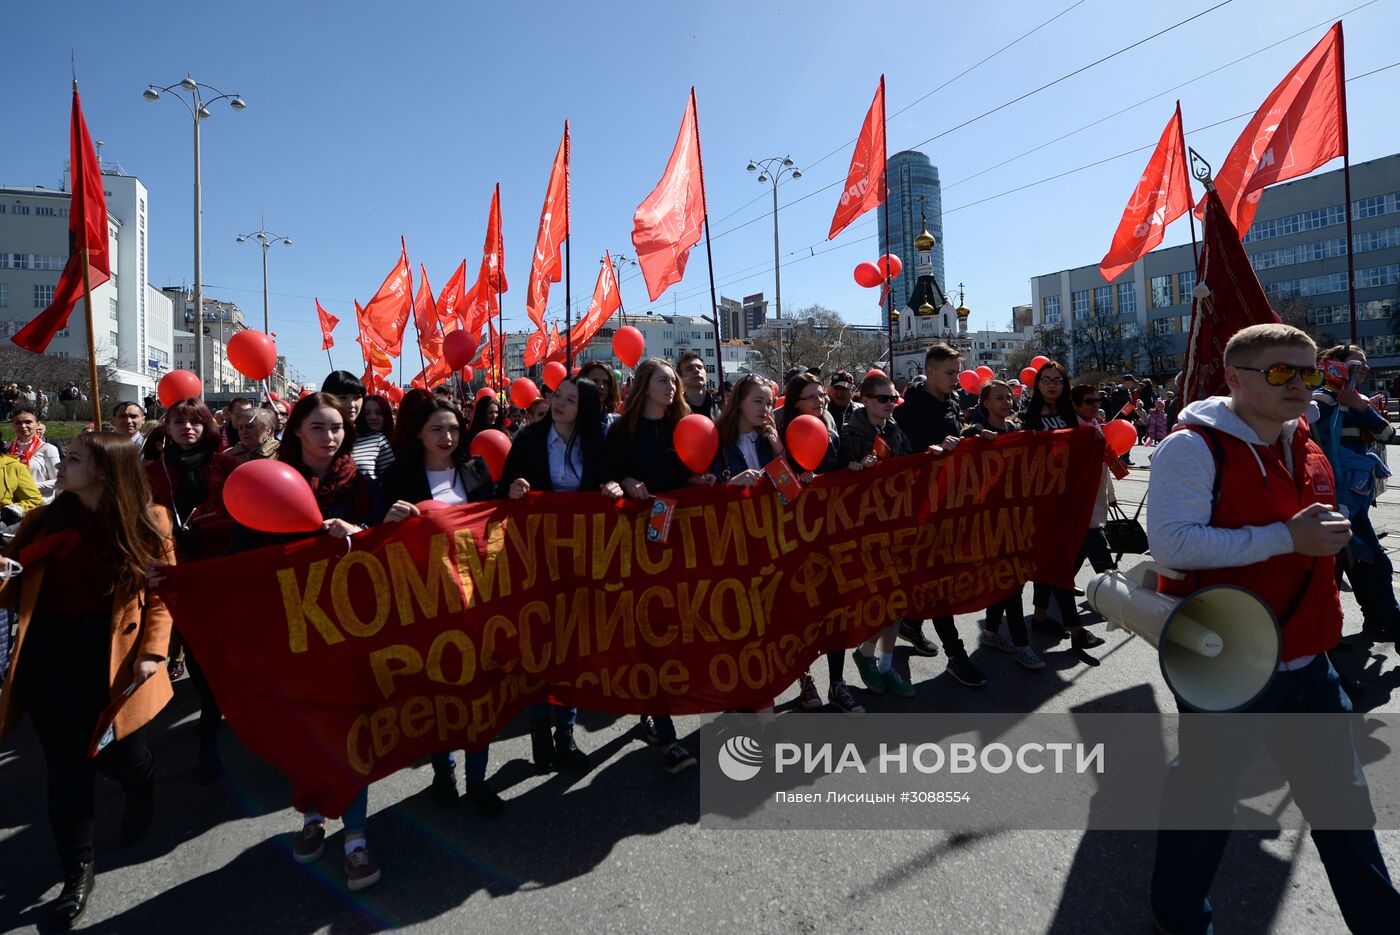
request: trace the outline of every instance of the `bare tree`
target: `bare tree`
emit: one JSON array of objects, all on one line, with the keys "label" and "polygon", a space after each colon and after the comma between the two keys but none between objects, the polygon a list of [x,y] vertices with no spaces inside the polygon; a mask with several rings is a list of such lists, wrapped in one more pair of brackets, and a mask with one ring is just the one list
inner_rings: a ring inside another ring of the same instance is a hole
[{"label": "bare tree", "polygon": [[1070,335],[1075,354],[1075,368],[1078,373],[1116,370],[1123,353],[1119,332],[1119,324],[1115,315],[1102,314],[1096,309],[1084,318],[1075,318]]},{"label": "bare tree", "polygon": [[753,346],[765,371],[779,378],[789,369],[795,366],[814,368],[827,375],[841,369],[864,371],[886,352],[886,343],[881,336],[867,330],[855,330],[836,312],[819,304],[797,310],[783,319],[786,328],[770,327],[753,339]]},{"label": "bare tree", "polygon": [[1293,296],[1288,298],[1271,302],[1271,306],[1282,322],[1304,331],[1321,347],[1328,347],[1341,342],[1336,336],[1323,329],[1316,323],[1311,306],[1299,296]]},{"label": "bare tree", "polygon": [[1157,332],[1152,326],[1152,322],[1148,322],[1148,327],[1141,331],[1134,342],[1137,356],[1146,362],[1146,369],[1150,374],[1161,375],[1173,369],[1169,360],[1167,337]]},{"label": "bare tree", "polygon": [[[71,381],[77,384],[85,395],[91,395],[89,363],[86,358],[62,357],[50,354],[36,354],[7,343],[0,345],[0,384],[12,382],[44,390],[52,398]],[[98,368],[99,386],[105,409],[116,402],[119,387],[113,366],[100,364]]]}]

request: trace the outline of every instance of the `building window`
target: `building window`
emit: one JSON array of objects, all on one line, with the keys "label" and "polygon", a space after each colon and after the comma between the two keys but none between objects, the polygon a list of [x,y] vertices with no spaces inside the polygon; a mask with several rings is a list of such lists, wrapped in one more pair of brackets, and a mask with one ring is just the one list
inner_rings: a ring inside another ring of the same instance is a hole
[{"label": "building window", "polygon": [[11,209],[11,213],[17,215],[28,215],[30,212],[29,206],[18,204],[14,204]]},{"label": "building window", "polygon": [[1153,334],[1160,336],[1167,335],[1175,333],[1176,317],[1166,317],[1152,320],[1152,326]]},{"label": "building window", "polygon": [[31,268],[38,270],[50,270],[55,271],[62,270],[66,263],[66,258],[62,256],[52,255],[41,255],[35,254],[30,257]]},{"label": "building window", "polygon": [[1384,195],[1361,199],[1353,202],[1353,219],[1361,219],[1393,213],[1400,209],[1400,193],[1392,193]]},{"label": "building window", "polygon": [[1059,324],[1061,320],[1060,299],[1060,295],[1048,295],[1042,297],[1042,310],[1044,323],[1049,324]]},{"label": "building window", "polygon": [[1096,317],[1111,317],[1114,313],[1112,295],[1113,290],[1112,286],[1096,287],[1093,292],[1094,313]]},{"label": "building window", "polygon": [[1128,321],[1122,323],[1119,328],[1119,334],[1121,339],[1136,339],[1140,334],[1140,324],[1136,321]]},{"label": "building window", "polygon": [[1174,304],[1172,290],[1172,279],[1171,274],[1152,277],[1149,282],[1151,295],[1151,308],[1157,308],[1168,307]]},{"label": "building window", "polygon": [[30,267],[29,254],[17,253],[10,255],[10,267],[16,269],[26,269]]},{"label": "building window", "polygon": [[1193,270],[1179,272],[1177,275],[1177,288],[1182,302],[1191,302],[1191,294],[1196,284],[1196,272]]},{"label": "building window", "polygon": [[119,316],[118,311],[119,304],[117,298],[109,298],[109,317],[113,320],[117,320]]},{"label": "building window", "polygon": [[1072,300],[1073,316],[1075,321],[1084,320],[1089,316],[1090,310],[1090,294],[1089,290],[1080,290],[1072,293]]},{"label": "building window", "polygon": [[1392,264],[1388,266],[1376,267],[1357,271],[1355,285],[1359,288],[1374,287],[1394,284],[1400,280],[1400,264]]},{"label": "building window", "polygon": [[1118,283],[1117,289],[1118,309],[1119,314],[1127,314],[1136,313],[1137,306],[1135,282]]},{"label": "building window", "polygon": [[37,216],[48,216],[50,217],[55,216],[55,211],[54,207],[38,206],[34,209]]},{"label": "building window", "polygon": [[168,368],[170,358],[168,353],[163,350],[152,347],[148,347],[148,358],[158,364],[163,368]]},{"label": "building window", "polygon": [[52,303],[55,287],[53,284],[48,285],[36,284],[33,286],[34,294],[34,299],[33,306],[36,308],[45,308]]},{"label": "building window", "polygon": [[0,283],[0,308],[7,307],[8,305],[8,290],[7,283]]}]

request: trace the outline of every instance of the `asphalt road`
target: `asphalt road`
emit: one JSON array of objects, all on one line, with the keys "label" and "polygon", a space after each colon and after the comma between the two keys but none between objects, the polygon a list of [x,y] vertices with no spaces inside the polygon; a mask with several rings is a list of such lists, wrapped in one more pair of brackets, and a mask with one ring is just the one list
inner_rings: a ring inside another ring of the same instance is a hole
[{"label": "asphalt road", "polygon": [[[424,764],[378,782],[371,789],[369,839],[384,880],[358,895],[344,889],[338,821],[321,862],[304,868],[290,860],[290,834],[300,826],[284,780],[224,734],[228,776],[216,787],[194,782],[196,697],[186,680],[153,734],[160,784],[157,823],[144,842],[127,850],[116,843],[122,792],[104,780],[98,790],[98,887],[85,922],[90,930],[113,932],[371,932],[400,928],[424,932],[884,932],[899,931],[1129,933],[1153,930],[1146,899],[1154,836],[1136,832],[764,832],[700,831],[697,772],[671,777],[661,771],[657,751],[637,741],[635,719],[583,714],[579,740],[598,764],[585,778],[538,777],[529,765],[529,741],[520,722],[491,748],[491,781],[508,803],[504,817],[485,824],[467,807],[443,810],[428,798],[431,770]],[[914,700],[867,699],[872,711],[1171,711],[1152,648],[1118,630],[1108,636],[1097,669],[1084,665],[1062,645],[1046,649],[1047,669],[1029,674],[1003,655],[981,651],[974,656],[992,679],[987,689],[967,689],[945,675],[943,657],[903,659],[919,689]],[[1213,893],[1221,933],[1345,932],[1320,863],[1306,834],[1235,834]],[[44,814],[43,763],[28,726],[0,752],[0,931],[33,931],[58,887],[56,862]],[[1395,713],[1400,675],[1394,647],[1352,641],[1356,648],[1338,656],[1341,667],[1368,685],[1362,707]],[[1400,546],[1400,492],[1390,491],[1376,511],[1377,524]],[[1136,503],[1146,492],[1147,471],[1118,484],[1120,502]],[[1392,870],[1400,870],[1400,832],[1382,832],[1381,844]],[[980,617],[969,615],[958,620],[964,642],[975,642]],[[1344,593],[1348,634],[1360,627],[1355,603]],[[693,736],[703,717],[678,718],[682,739]],[[796,690],[788,691],[779,710],[791,709]],[[815,667],[824,692],[824,666]]]}]

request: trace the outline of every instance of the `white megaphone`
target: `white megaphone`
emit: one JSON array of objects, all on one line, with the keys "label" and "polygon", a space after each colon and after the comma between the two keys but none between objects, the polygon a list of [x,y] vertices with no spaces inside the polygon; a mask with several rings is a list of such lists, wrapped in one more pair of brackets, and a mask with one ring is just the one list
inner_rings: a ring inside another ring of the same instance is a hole
[{"label": "white megaphone", "polygon": [[1143,638],[1159,650],[1159,666],[1169,687],[1179,698],[1198,711],[1219,712],[1243,709],[1263,692],[1277,672],[1281,648],[1278,624],[1271,609],[1249,589],[1228,585],[1210,585],[1181,598],[1157,592],[1157,575],[1182,580],[1184,574],[1144,561],[1126,572],[1112,571],[1091,579],[1085,590],[1089,605],[1108,621],[1109,629],[1124,628]]}]

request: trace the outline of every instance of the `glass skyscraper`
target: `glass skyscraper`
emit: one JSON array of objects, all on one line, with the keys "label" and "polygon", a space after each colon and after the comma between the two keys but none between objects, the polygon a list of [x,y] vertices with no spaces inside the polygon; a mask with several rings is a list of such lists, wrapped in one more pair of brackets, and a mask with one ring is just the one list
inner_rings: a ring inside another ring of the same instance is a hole
[{"label": "glass skyscraper", "polygon": [[[939,289],[946,294],[947,286],[945,274],[940,182],[937,169],[925,154],[915,151],[902,151],[889,157],[887,163],[889,194],[887,201],[878,210],[879,255],[891,252],[900,258],[903,269],[892,287],[894,308],[901,309],[906,305],[917,280],[915,239],[922,230],[921,216],[926,219],[928,230],[937,238],[933,254],[934,273]],[[889,209],[888,242],[894,249],[887,247],[886,230],[886,213]],[[886,316],[882,313],[881,320],[888,327]]]}]

